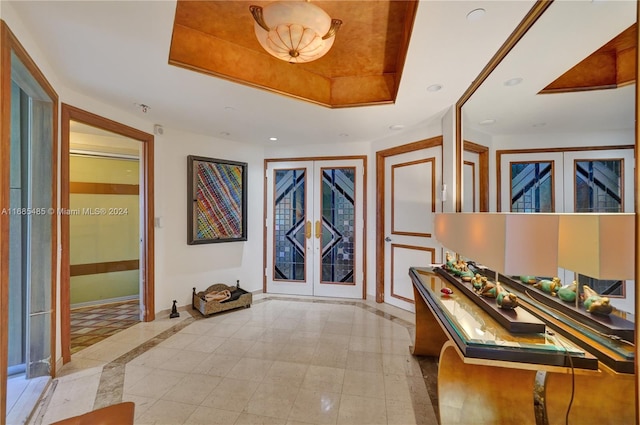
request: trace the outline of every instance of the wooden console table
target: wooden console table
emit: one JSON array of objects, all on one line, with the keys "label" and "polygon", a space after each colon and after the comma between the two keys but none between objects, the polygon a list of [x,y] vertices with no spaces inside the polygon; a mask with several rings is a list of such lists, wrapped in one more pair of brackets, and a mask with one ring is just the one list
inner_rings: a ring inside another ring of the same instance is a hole
[{"label": "wooden console table", "polygon": [[595,356],[548,327],[545,333],[533,334],[520,334],[510,333],[459,290],[447,296],[440,289],[451,286],[445,280],[428,268],[413,267],[408,271],[413,283],[416,314],[416,328],[413,355],[439,356],[438,383],[438,398],[441,425],[458,424],[531,424],[541,425],[565,423],[565,417],[570,404],[569,423],[585,425],[596,424],[635,424],[635,382],[633,374],[615,372],[600,362]]}]

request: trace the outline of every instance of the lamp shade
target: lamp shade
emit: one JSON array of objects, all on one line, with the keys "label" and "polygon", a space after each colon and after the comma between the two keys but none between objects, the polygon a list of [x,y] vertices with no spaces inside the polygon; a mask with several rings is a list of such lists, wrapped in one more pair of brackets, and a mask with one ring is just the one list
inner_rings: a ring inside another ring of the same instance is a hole
[{"label": "lamp shade", "polygon": [[556,214],[511,213],[442,213],[435,216],[435,237],[444,246],[476,262],[492,268],[499,272],[510,275],[524,275],[553,276],[557,275],[558,259],[558,241],[559,218]]},{"label": "lamp shade", "polygon": [[597,279],[618,280],[635,278],[635,219],[634,214],[613,213],[609,214],[584,214],[561,214],[559,225],[559,266],[584,275]]},{"label": "lamp shade", "polygon": [[319,7],[306,1],[285,1],[271,3],[263,8],[259,6],[249,6],[255,21],[254,28],[257,39],[263,48],[270,54],[279,59],[294,63],[304,63],[318,59],[326,54],[334,44],[335,34],[342,22],[336,19],[332,19],[326,12]]}]

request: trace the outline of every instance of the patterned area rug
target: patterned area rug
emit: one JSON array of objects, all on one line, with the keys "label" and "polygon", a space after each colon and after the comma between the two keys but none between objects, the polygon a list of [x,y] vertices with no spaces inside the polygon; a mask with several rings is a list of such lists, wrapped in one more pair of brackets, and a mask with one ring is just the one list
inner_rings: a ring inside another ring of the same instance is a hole
[{"label": "patterned area rug", "polygon": [[96,306],[78,308],[71,310],[71,355],[81,350],[105,339],[112,335],[133,325],[140,322],[139,315],[139,304],[138,300],[132,300],[126,302],[100,305]]}]

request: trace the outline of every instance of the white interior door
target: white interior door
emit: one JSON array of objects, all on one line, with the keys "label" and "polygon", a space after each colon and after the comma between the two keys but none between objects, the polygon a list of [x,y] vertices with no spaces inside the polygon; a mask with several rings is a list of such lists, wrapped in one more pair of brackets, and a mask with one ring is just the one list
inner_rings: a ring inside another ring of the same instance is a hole
[{"label": "white interior door", "polygon": [[413,288],[407,271],[413,266],[422,266],[438,262],[441,256],[441,250],[433,237],[433,228],[434,214],[441,211],[441,202],[437,188],[441,187],[441,147],[435,147],[391,156],[385,158],[385,273],[385,302],[410,311],[414,311]]},{"label": "white interior door", "polygon": [[268,292],[275,293],[356,298],[363,298],[364,286],[363,252],[364,248],[364,210],[363,206],[364,166],[362,160],[331,160],[327,161],[304,161],[270,163],[267,169],[267,238],[266,245],[267,255],[266,276]]}]

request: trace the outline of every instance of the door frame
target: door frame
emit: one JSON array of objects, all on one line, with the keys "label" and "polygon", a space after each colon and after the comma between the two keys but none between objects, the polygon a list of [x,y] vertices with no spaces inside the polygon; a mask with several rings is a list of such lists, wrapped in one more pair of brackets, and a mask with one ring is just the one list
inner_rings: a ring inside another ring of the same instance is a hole
[{"label": "door frame", "polygon": [[[264,161],[264,177],[263,200],[263,245],[266,246],[267,240],[267,210],[269,206],[267,203],[267,194],[268,186],[267,176],[269,164],[273,162],[288,162],[311,161],[359,160],[363,162],[363,195],[362,197],[363,209],[363,286],[362,299],[366,299],[367,279],[366,277],[367,273],[367,155],[353,155],[351,156],[329,156],[307,157],[281,158],[266,158]],[[263,249],[263,293],[267,293],[267,277],[266,270],[268,266],[267,257],[267,248]]]},{"label": "door frame", "polygon": [[[142,142],[142,154],[140,160],[144,190],[140,195],[142,202],[140,212],[144,217],[140,231],[142,242],[142,257],[140,261],[143,283],[142,287],[143,321],[147,322],[155,320],[154,282],[154,136],[136,129],[75,107],[62,103],[61,114],[61,168],[60,172],[61,188],[60,206],[63,211],[70,209],[70,120],[76,121],[124,136]],[[70,222],[69,215],[61,214],[60,218],[61,230],[61,260],[60,293],[61,339],[63,364],[71,361],[70,342],[70,329],[71,325],[70,310]]]},{"label": "door frame", "polygon": [[479,212],[489,212],[489,148],[487,147],[470,141],[464,140],[464,151],[472,152],[478,154],[479,176]]},{"label": "door frame", "polygon": [[[58,94],[6,23],[0,19],[0,154],[0,205],[9,208],[10,155],[11,91],[11,52],[13,51],[33,77],[52,100],[52,207],[57,211],[57,159],[59,104]],[[9,294],[9,214],[1,214],[0,219],[0,355],[0,423],[4,423],[7,411],[6,401],[8,356],[8,334],[9,318],[8,314]],[[52,358],[50,362],[51,376],[56,375],[56,363],[54,358],[56,350],[56,325],[57,245],[58,241],[57,226],[57,214],[51,214],[51,302],[50,347]]]},{"label": "door frame", "polygon": [[385,207],[384,209],[385,197],[384,189],[385,185],[385,160],[387,157],[443,145],[443,136],[437,136],[431,138],[415,142],[382,150],[376,152],[376,252],[376,302],[380,303],[384,302],[384,278],[385,274],[384,259],[384,248],[385,244],[384,239]]}]

